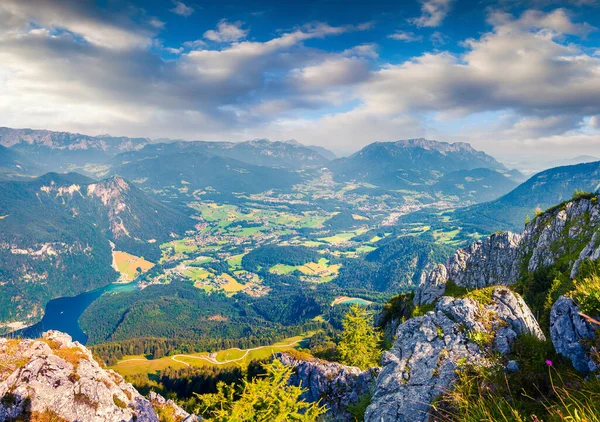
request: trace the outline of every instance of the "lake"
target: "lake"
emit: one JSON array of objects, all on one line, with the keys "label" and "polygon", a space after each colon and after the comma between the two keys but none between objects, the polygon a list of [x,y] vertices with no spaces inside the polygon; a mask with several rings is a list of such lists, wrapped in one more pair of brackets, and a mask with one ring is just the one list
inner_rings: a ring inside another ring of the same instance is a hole
[{"label": "lake", "polygon": [[123,292],[135,290],[139,288],[137,283],[114,283],[101,288],[83,293],[73,297],[63,297],[51,300],[46,306],[45,313],[43,319],[36,324],[14,332],[8,335],[29,338],[39,338],[43,332],[50,330],[57,330],[68,334],[72,337],[74,341],[78,341],[84,345],[87,341],[87,336],[80,327],[78,321],[80,316],[89,305],[104,293]]}]

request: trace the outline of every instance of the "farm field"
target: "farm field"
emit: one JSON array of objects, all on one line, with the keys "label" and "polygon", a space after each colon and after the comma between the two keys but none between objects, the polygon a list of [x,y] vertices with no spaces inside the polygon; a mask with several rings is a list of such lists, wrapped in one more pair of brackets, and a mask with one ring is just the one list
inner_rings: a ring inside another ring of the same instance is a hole
[{"label": "farm field", "polygon": [[236,366],[234,365],[246,366],[250,361],[268,358],[278,352],[295,349],[306,344],[306,341],[315,333],[307,333],[306,335],[291,337],[275,343],[271,345],[242,350],[237,348],[228,349],[214,353],[209,353],[205,352],[186,355],[179,354],[158,359],[149,359],[142,355],[126,356],[110,368],[114,370],[123,376],[128,376],[142,374],[152,374],[159,370],[163,370],[169,367],[177,369],[192,366]]},{"label": "farm field", "polygon": [[115,268],[121,275],[121,279],[124,281],[131,281],[139,274],[138,269],[141,269],[141,274],[152,268],[154,264],[140,257],[121,251],[113,251],[113,261]]},{"label": "farm field", "polygon": [[363,299],[344,296],[340,296],[335,299],[331,304],[331,306],[334,306],[342,304],[359,304],[357,305],[367,306],[373,303],[373,302]]},{"label": "farm field", "polygon": [[294,266],[283,264],[278,264],[270,268],[269,272],[275,274],[290,274],[297,270],[307,277],[301,277],[304,281],[321,282],[326,282],[330,281],[338,274],[341,264],[336,264],[330,265],[329,260],[325,258],[321,258],[318,262],[311,262],[301,265]]}]

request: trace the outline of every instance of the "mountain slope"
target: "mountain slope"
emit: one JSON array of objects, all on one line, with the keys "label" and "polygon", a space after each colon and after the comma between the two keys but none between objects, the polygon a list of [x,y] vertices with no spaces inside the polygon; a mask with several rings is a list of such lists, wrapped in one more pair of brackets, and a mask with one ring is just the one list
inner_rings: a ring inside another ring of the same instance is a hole
[{"label": "mountain slope", "polygon": [[378,243],[378,248],[368,253],[364,257],[350,260],[343,265],[338,276],[333,282],[344,287],[363,288],[378,291],[391,291],[395,292],[410,289],[418,284],[423,271],[445,260],[452,252],[452,248],[410,236],[405,236],[390,240],[384,240]]},{"label": "mountain slope", "polygon": [[483,202],[495,199],[499,196],[507,193],[514,189],[518,184],[510,175],[486,168],[478,168],[470,170],[460,170],[446,174],[439,179],[432,187],[432,191],[442,193],[448,195],[469,199],[475,202]]},{"label": "mountain slope", "polygon": [[193,220],[151,198],[121,178],[116,177],[97,182],[76,173],[63,174],[50,173],[31,181],[23,182],[0,182],[0,260],[3,264],[0,270],[0,321],[35,321],[41,317],[44,304],[52,298],[67,295],[73,295],[102,286],[116,280],[117,273],[112,268],[111,241],[119,249],[155,261],[160,255],[159,244],[171,238],[171,233],[182,233],[193,226]]},{"label": "mountain slope", "polygon": [[[232,159],[195,152],[179,152],[171,154],[160,154],[156,156],[150,156],[140,155],[138,160],[123,163],[112,170],[114,173],[135,181],[141,186],[160,190],[166,187],[179,187],[191,193],[196,190],[210,188],[223,193],[239,192],[256,193],[272,189],[281,189],[290,188],[301,180],[298,174],[286,170],[249,164]],[[127,155],[131,158],[136,157],[135,153]]]},{"label": "mountain slope", "polygon": [[[469,144],[457,143],[452,144],[422,139],[413,139],[394,142],[379,142],[373,143],[347,158],[342,158],[332,161],[329,166],[337,181],[348,181],[352,180],[370,183],[384,188],[422,191],[447,195],[458,195],[466,199],[474,195],[470,192],[477,186],[476,190],[492,192],[504,192],[506,179],[486,175],[487,182],[480,182],[481,174],[471,177],[471,185],[468,189],[456,187],[461,183],[452,183],[451,173],[459,171],[471,171],[482,168],[501,173],[507,173],[507,169],[492,157],[480,151],[473,149]],[[467,173],[453,177],[470,177]],[[490,185],[482,188],[478,186],[486,183]],[[444,180],[444,175],[451,179]],[[498,181],[501,186],[495,186]]]},{"label": "mountain slope", "polygon": [[326,164],[329,160],[309,147],[297,143],[277,142],[262,139],[236,143],[230,142],[180,141],[147,145],[138,152],[123,153],[114,160],[120,162],[138,160],[142,157],[152,157],[182,153],[198,153],[209,156],[217,156],[232,159],[256,166],[281,167],[297,169],[307,166],[321,166]]},{"label": "mountain slope", "polygon": [[600,187],[600,161],[575,165],[559,167],[547,170],[535,175],[507,194],[491,202],[475,205],[455,211],[452,216],[457,222],[482,227],[487,231],[506,230],[520,230],[527,216],[532,217],[535,213],[536,208],[544,209],[570,198],[575,190],[582,190],[588,192],[596,192]]},{"label": "mountain slope", "polygon": [[35,174],[39,169],[28,161],[27,159],[17,152],[9,149],[3,146],[0,146],[0,180],[18,179],[28,175]]},{"label": "mountain slope", "polygon": [[120,152],[139,149],[151,141],[146,138],[113,137],[109,135],[92,136],[75,133],[63,132],[57,132],[46,130],[16,129],[0,127],[0,145],[22,153],[30,161],[47,167],[52,170],[59,170],[70,165],[82,165],[88,163],[101,163],[105,162]]}]

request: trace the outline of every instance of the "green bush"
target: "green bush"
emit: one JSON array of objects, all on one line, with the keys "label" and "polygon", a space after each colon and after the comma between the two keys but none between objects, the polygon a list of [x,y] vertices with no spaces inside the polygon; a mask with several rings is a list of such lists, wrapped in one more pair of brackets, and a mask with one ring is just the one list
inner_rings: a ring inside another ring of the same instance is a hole
[{"label": "green bush", "polygon": [[575,288],[572,293],[572,297],[579,306],[581,311],[586,314],[595,317],[600,316],[600,276],[595,274],[591,276],[575,282]]},{"label": "green bush", "polygon": [[353,422],[362,422],[364,419],[364,415],[368,406],[370,405],[372,395],[368,393],[363,395],[359,399],[355,404],[349,405],[347,409],[352,417]]},{"label": "green bush", "polygon": [[412,312],[412,317],[416,317],[425,315],[428,312],[433,311],[434,307],[434,304],[425,304],[423,305],[419,305],[415,306]]}]

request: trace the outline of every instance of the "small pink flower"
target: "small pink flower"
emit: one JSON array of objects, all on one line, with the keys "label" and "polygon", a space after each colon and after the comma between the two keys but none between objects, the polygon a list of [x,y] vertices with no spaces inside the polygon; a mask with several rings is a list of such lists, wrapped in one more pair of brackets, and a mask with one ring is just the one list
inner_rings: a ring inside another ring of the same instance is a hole
[{"label": "small pink flower", "polygon": [[550,360],[546,360],[546,362],[545,362],[548,366],[552,366],[553,364],[554,363]]}]

